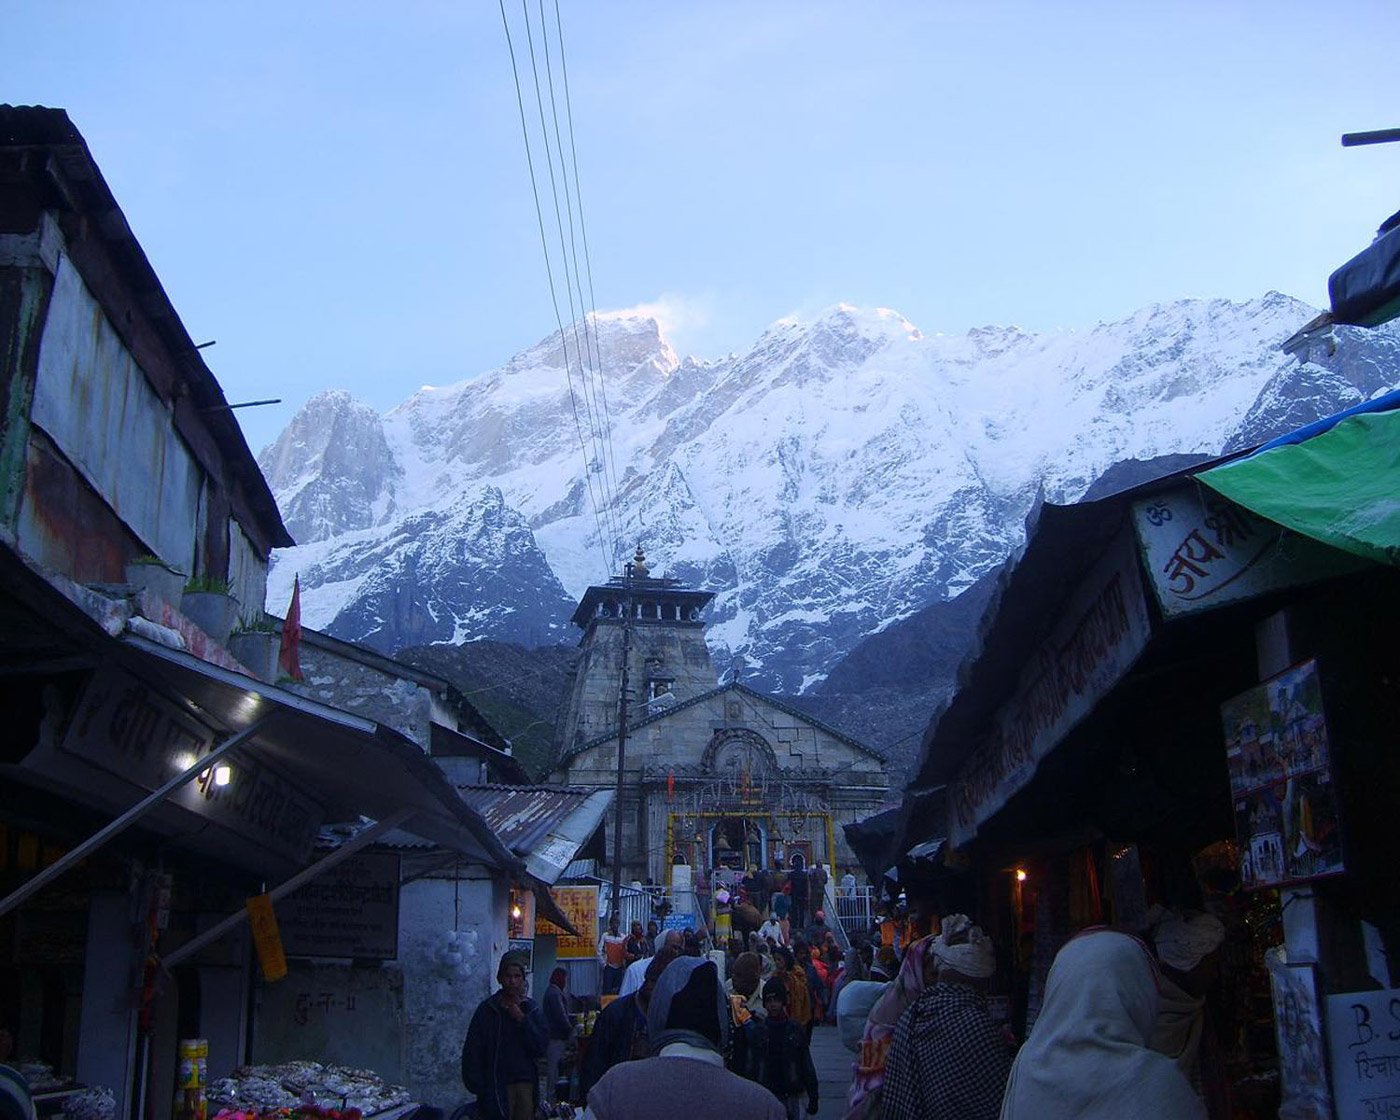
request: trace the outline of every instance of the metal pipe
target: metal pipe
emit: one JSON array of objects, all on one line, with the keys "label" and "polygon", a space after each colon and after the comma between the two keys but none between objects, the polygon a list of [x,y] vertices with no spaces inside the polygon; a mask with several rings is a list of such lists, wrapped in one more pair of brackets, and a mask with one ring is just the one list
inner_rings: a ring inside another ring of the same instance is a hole
[{"label": "metal pipe", "polygon": [[1348,147],[1400,141],[1400,128],[1344,134],[1341,139],[1342,145]]},{"label": "metal pipe", "polygon": [[261,718],[244,730],[235,734],[113,820],[88,839],[66,853],[59,859],[0,901],[0,917],[7,913],[113,838],[133,825],[156,808],[172,793],[193,778],[207,770],[218,760],[262,731],[276,713]]},{"label": "metal pipe", "polygon": [[[267,893],[269,898],[274,901],[293,891],[350,856],[379,837],[385,832],[400,825],[413,814],[414,809],[406,808],[394,813],[358,834],[327,855],[310,865]],[[235,912],[162,959],[162,968],[169,971],[208,945],[219,939],[247,919],[247,908]]]}]

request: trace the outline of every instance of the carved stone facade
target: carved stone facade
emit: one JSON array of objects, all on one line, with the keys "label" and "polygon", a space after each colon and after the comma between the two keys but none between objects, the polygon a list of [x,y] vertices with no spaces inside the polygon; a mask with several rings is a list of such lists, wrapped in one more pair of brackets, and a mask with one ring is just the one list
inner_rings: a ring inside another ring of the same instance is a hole
[{"label": "carved stone facade", "polygon": [[[883,758],[874,750],[782,702],[735,682],[718,684],[706,644],[701,611],[713,596],[680,587],[677,581],[632,577],[589,588],[573,620],[583,631],[581,658],[561,713],[553,780],[573,786],[615,787],[618,757],[616,730],[624,648],[628,650],[629,730],[625,752],[622,818],[625,879],[669,882],[671,866],[680,861],[706,873],[717,865],[790,864],[794,856],[839,866],[855,862],[840,826],[878,810],[889,793]],[[624,627],[630,603],[631,626]]]}]

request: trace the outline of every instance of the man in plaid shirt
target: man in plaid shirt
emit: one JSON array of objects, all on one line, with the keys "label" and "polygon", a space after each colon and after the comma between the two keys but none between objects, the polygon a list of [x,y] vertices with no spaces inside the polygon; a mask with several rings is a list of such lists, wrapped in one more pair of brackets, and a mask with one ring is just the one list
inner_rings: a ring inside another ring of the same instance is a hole
[{"label": "man in plaid shirt", "polygon": [[1013,1057],[1003,1031],[989,1018],[984,991],[996,967],[991,941],[964,915],[950,915],[946,920],[926,963],[937,972],[930,985],[899,1019],[887,1060],[882,1117],[886,1120],[936,1120],[945,1116],[966,1120],[998,1120]]}]

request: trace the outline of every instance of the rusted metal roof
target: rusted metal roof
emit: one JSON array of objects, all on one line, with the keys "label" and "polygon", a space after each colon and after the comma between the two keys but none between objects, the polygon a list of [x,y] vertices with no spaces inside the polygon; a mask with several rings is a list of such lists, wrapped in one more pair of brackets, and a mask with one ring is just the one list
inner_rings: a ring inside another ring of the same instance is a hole
[{"label": "rusted metal roof", "polygon": [[596,831],[613,800],[613,791],[582,787],[548,786],[519,787],[490,785],[466,785],[456,787],[464,802],[481,815],[507,848],[525,860],[527,870],[550,885],[559,879],[577,852]]}]

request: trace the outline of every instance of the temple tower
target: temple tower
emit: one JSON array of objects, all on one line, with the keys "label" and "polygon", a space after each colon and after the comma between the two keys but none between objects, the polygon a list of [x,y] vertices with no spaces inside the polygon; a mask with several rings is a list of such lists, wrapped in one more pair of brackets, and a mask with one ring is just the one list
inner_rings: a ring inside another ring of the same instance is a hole
[{"label": "temple tower", "polygon": [[622,574],[599,586],[589,586],[571,620],[582,630],[580,658],[562,707],[556,733],[555,757],[616,730],[622,671],[622,656],[627,603],[632,612],[628,662],[630,723],[712,690],[718,682],[706,642],[702,611],[714,597],[713,593],[687,588],[677,579],[652,578],[640,546]]}]

